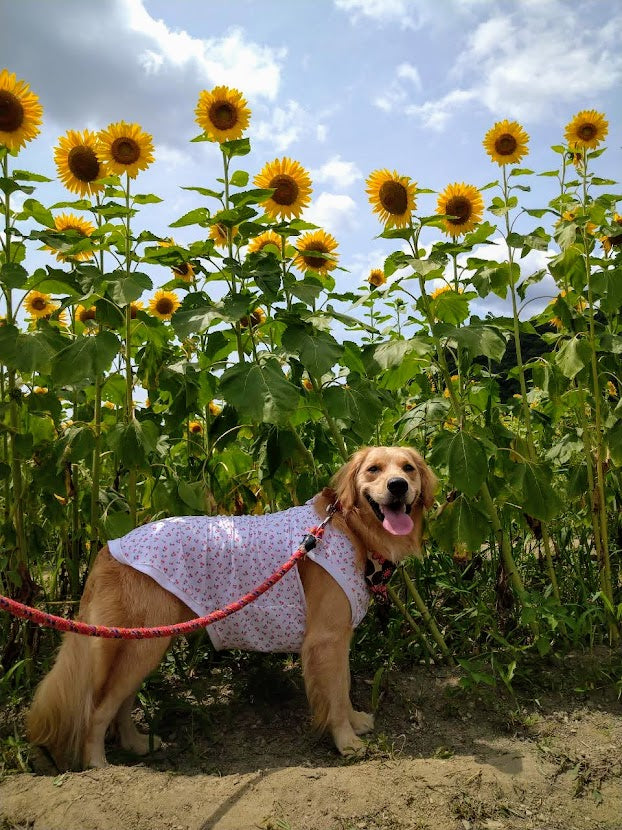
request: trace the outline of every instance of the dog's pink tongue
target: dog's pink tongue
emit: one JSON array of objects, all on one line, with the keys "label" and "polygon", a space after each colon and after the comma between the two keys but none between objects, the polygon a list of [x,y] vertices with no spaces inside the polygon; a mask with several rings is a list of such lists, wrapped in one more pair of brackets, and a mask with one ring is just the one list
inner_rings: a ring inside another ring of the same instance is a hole
[{"label": "dog's pink tongue", "polygon": [[406,535],[410,533],[413,528],[413,522],[410,516],[403,512],[394,511],[383,507],[384,518],[383,523],[384,529],[394,535]]}]

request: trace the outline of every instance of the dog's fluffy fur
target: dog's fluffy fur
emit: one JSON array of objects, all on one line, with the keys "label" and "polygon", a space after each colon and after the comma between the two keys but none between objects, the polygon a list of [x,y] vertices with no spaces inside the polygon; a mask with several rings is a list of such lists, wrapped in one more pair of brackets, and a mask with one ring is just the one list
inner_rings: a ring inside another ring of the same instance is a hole
[{"label": "dog's fluffy fur", "polygon": [[[135,695],[146,675],[156,668],[169,645],[171,638],[127,641],[93,638],[67,633],[53,667],[39,685],[26,721],[30,742],[47,747],[59,768],[106,765],[104,739],[109,726],[115,725],[122,747],[141,755],[149,751],[149,738],[138,731],[131,718]],[[322,519],[328,505],[338,499],[342,509],[332,520],[334,526],[352,540],[363,568],[368,551],[374,551],[395,562],[420,551],[423,511],[432,504],[436,479],[418,453],[407,447],[378,447],[359,450],[335,475],[331,488],[325,488],[315,502]],[[301,656],[306,690],[316,728],[329,730],[341,754],[357,753],[364,745],[358,736],[373,729],[373,715],[353,710],[350,700],[349,647],[352,633],[350,603],[342,590],[324,568],[307,559],[298,564],[307,604],[307,621]],[[187,606],[149,577],[115,560],[105,546],[99,553],[86,584],[78,618],[92,624],[126,627],[145,627],[177,624],[196,616]],[[395,535],[384,529],[382,509],[397,508],[411,515],[413,527],[406,535]]]}]

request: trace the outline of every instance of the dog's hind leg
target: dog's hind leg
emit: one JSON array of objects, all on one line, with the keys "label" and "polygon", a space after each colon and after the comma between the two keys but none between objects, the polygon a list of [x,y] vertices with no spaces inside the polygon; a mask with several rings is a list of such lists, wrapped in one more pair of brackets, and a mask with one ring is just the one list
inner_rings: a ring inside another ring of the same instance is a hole
[{"label": "dog's hind leg", "polygon": [[104,742],[106,732],[113,719],[121,709],[123,729],[121,736],[131,743],[135,737],[140,735],[134,727],[130,729],[128,725],[133,697],[146,675],[156,668],[170,642],[170,638],[159,639],[136,641],[108,641],[102,646],[107,647],[107,671],[105,677],[97,678],[103,682],[97,684],[96,703],[91,719],[90,728],[85,742],[83,754],[83,763],[85,767],[100,767],[106,765]]}]

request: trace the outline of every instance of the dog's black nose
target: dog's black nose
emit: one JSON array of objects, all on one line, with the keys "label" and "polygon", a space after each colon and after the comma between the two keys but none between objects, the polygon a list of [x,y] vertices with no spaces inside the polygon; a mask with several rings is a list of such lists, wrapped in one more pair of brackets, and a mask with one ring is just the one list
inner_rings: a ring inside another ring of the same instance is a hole
[{"label": "dog's black nose", "polygon": [[407,492],[408,488],[408,483],[406,479],[400,477],[396,477],[391,479],[387,483],[387,487],[391,494],[398,497],[403,495]]}]

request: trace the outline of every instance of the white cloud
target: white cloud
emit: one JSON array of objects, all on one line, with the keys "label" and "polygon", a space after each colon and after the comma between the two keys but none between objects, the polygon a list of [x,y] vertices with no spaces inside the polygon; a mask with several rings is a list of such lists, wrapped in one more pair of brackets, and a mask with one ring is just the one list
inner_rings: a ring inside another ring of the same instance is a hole
[{"label": "white cloud", "polygon": [[342,160],[340,155],[336,155],[330,159],[318,169],[311,171],[311,176],[314,183],[326,183],[340,189],[344,189],[350,186],[355,182],[363,178],[361,171],[354,162]]},{"label": "white cloud", "polygon": [[305,220],[316,224],[325,230],[335,235],[343,231],[355,229],[357,225],[356,216],[358,208],[354,200],[348,195],[323,192],[316,198],[303,214]]},{"label": "white cloud", "polygon": [[398,77],[374,103],[385,111],[400,110],[421,120],[424,126],[441,131],[446,127],[448,121],[476,102],[498,118],[508,117],[532,123],[550,117],[551,109],[583,98],[588,102],[600,94],[618,88],[622,80],[622,54],[618,48],[622,35],[622,10],[612,14],[606,27],[591,25],[583,5],[574,6],[555,0],[539,1],[523,0],[507,14],[497,13],[483,20],[481,12],[488,9],[476,3],[465,3],[462,8],[473,13],[478,12],[480,19],[467,36],[448,75],[458,85],[438,97],[420,103],[412,101],[412,92],[401,82],[408,77],[420,90],[421,84],[416,68],[404,63],[397,70]]},{"label": "white cloud", "polygon": [[416,16],[416,0],[335,0],[336,7],[350,14],[354,23],[363,18],[369,18],[381,23],[396,22],[403,28],[416,28],[418,24]]},{"label": "white cloud", "polygon": [[85,3],[81,0],[63,0],[57,3],[41,3],[34,0],[22,0],[18,3],[2,3],[2,28],[16,36],[3,38],[3,62],[21,77],[25,77],[42,100],[47,121],[81,129],[86,123],[100,128],[113,121],[123,120],[140,123],[158,142],[181,143],[197,132],[192,116],[200,90],[220,84],[236,87],[243,91],[253,109],[262,102],[275,100],[280,89],[282,66],[286,56],[286,48],[255,43],[241,28],[231,28],[217,37],[199,38],[182,29],[174,30],[164,22],[151,17],[144,0],[102,0],[98,3]]},{"label": "white cloud", "polygon": [[408,62],[406,62],[399,65],[397,69],[397,76],[402,79],[411,81],[416,89],[421,89],[422,84],[419,72],[417,68]]},{"label": "white cloud", "polygon": [[284,152],[292,145],[315,129],[318,140],[325,138],[320,129],[323,125],[317,124],[317,116],[312,116],[296,100],[288,100],[285,105],[274,108],[269,119],[258,121],[251,126],[251,137],[260,141],[268,142],[277,153]]}]

